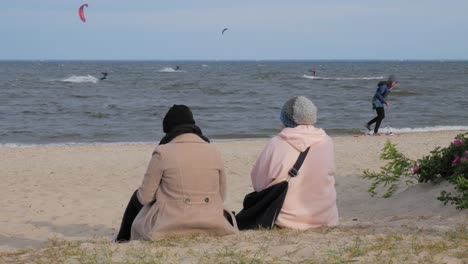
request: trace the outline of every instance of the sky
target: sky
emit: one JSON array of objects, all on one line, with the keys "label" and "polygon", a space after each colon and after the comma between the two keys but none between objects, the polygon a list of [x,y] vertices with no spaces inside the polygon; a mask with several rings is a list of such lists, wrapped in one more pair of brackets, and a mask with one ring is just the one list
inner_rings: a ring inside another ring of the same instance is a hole
[{"label": "sky", "polygon": [[[409,59],[420,60],[445,59],[468,60],[468,0],[321,0],[230,0],[137,0],[16,0],[2,2],[0,9],[0,60],[246,60],[390,60]],[[87,22],[82,23],[77,14],[78,7],[85,2],[90,5],[85,10]],[[223,28],[228,28],[224,35],[220,34]]]}]

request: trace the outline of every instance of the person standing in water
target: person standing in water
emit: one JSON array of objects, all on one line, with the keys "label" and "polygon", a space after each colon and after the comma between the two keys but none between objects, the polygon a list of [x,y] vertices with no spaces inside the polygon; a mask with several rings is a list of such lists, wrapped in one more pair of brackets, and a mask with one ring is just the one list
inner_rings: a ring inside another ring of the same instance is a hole
[{"label": "person standing in water", "polygon": [[387,82],[383,81],[378,83],[378,87],[372,99],[373,109],[375,109],[378,115],[373,119],[366,123],[366,127],[369,132],[371,129],[371,124],[375,123],[374,131],[374,135],[378,135],[378,131],[381,123],[385,116],[384,105],[388,107],[389,105],[386,99],[391,90],[398,82],[394,74],[389,76]]}]

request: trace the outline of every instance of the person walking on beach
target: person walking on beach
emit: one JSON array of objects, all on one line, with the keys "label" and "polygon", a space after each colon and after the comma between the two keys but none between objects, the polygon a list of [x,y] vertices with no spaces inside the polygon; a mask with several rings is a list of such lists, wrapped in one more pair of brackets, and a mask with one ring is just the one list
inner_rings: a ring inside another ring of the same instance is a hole
[{"label": "person walking on beach", "polygon": [[335,159],[332,139],[321,129],[314,126],[317,120],[317,109],[313,102],[303,96],[290,98],[282,108],[280,114],[280,119],[284,126],[281,132],[269,141],[261,153],[251,172],[251,178],[253,187],[256,192],[260,192],[268,187],[288,179],[288,170],[292,168],[300,153],[309,149],[297,176],[290,179],[288,185],[289,185],[283,205],[277,218],[275,224],[282,227],[302,230],[324,226],[333,226],[338,225],[338,210],[336,204],[335,175]]},{"label": "person walking on beach", "polygon": [[195,123],[191,110],[186,105],[173,105],[163,119],[163,130],[166,134],[154,151],[141,185],[134,193],[125,211],[119,233],[115,239],[116,242],[125,242],[131,239],[154,240],[169,236],[205,233],[218,234],[233,234],[238,231],[234,216],[227,210],[222,209],[226,193],[226,179],[224,166],[220,151],[203,135],[201,130]]},{"label": "person walking on beach", "polygon": [[385,117],[384,105],[389,107],[389,103],[387,102],[386,98],[391,91],[392,88],[397,85],[398,82],[395,75],[390,75],[387,81],[379,82],[378,87],[373,97],[372,101],[373,109],[376,109],[377,116],[373,119],[366,123],[366,127],[368,131],[371,131],[371,125],[375,122],[374,131],[374,135],[378,135],[378,131],[382,121]]}]

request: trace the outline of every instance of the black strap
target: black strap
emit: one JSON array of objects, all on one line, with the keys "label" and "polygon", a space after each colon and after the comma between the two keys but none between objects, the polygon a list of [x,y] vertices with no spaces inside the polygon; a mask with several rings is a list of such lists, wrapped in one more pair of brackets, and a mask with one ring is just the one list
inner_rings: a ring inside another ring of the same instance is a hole
[{"label": "black strap", "polygon": [[301,152],[299,156],[292,169],[288,173],[290,177],[296,177],[298,174],[299,170],[301,167],[307,155],[310,148],[310,147],[303,152]]}]

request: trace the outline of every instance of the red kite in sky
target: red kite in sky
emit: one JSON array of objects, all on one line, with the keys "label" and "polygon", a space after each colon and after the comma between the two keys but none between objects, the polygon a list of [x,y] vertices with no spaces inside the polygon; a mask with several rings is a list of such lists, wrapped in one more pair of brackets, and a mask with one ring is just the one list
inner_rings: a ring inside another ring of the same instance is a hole
[{"label": "red kite in sky", "polygon": [[84,7],[88,7],[88,4],[83,4],[83,6],[82,4],[78,10],[78,12],[80,19],[84,22],[86,22],[86,18],[84,12]]}]

